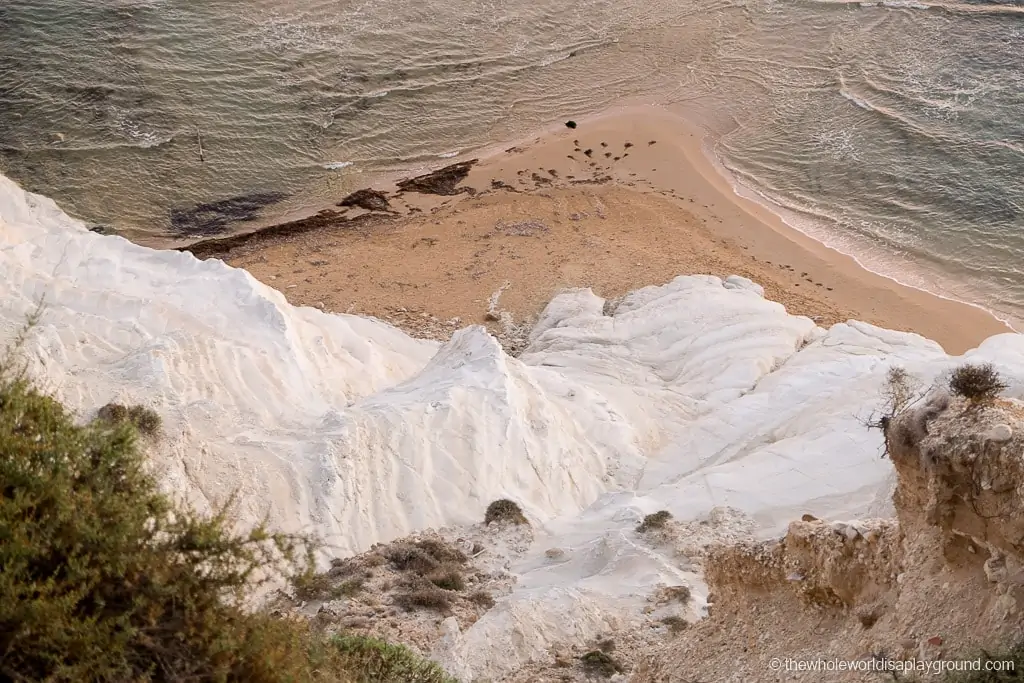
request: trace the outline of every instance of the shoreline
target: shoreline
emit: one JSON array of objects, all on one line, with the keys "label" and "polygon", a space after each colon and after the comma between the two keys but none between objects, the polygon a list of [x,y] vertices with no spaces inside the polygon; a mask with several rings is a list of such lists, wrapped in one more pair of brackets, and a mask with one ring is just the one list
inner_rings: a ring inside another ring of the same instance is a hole
[{"label": "shoreline", "polygon": [[804,235],[828,249],[854,260],[860,268],[891,281],[899,286],[915,290],[947,301],[977,308],[1006,326],[1013,332],[1022,332],[1015,325],[1016,320],[1007,314],[1002,314],[989,308],[982,304],[942,294],[923,285],[918,285],[901,279],[897,276],[865,264],[864,259],[855,253],[829,243],[826,238],[819,237],[795,224],[787,215],[797,215],[797,213],[780,206],[767,197],[755,187],[746,185],[727,169],[714,152],[704,148],[704,155],[717,173],[728,181],[737,197],[763,207],[776,216],[785,225],[785,229]]},{"label": "shoreline", "polygon": [[[609,298],[684,274],[745,275],[765,286],[766,297],[784,304],[792,313],[808,315],[825,326],[851,318],[893,329],[917,332],[940,343],[950,353],[960,353],[993,334],[1014,331],[981,306],[940,296],[867,269],[856,259],[791,226],[768,205],[745,196],[704,147],[707,136],[682,116],[660,107],[628,105],[578,120],[578,130],[552,124],[517,141],[475,150],[481,155],[461,186],[475,191],[437,196],[389,191],[394,205],[386,212],[334,212],[336,220],[323,220],[323,214],[293,222],[307,225],[291,237],[281,225],[271,227],[275,237],[226,238],[235,249],[203,254],[221,257],[284,292],[293,302],[378,316],[417,334],[442,338],[448,326],[434,324],[446,319],[486,323],[486,300],[501,288],[503,303],[518,322],[528,323],[559,288],[586,286]],[[382,261],[390,264],[379,270],[380,282],[359,286],[351,272],[340,278],[324,272],[310,276],[305,265],[319,263],[363,270]],[[518,220],[543,226],[531,235],[540,245],[501,233],[500,225]],[[594,255],[609,245],[623,248],[639,260],[597,266]],[[418,242],[398,243],[417,235],[431,245],[443,242],[450,249],[426,259],[411,252]],[[595,201],[613,207],[595,221],[579,219],[574,226],[569,214],[593,218]],[[680,253],[664,253],[666,237],[680,240]],[[500,249],[467,249],[468,243],[498,244]],[[460,274],[455,269],[474,259],[482,262]],[[411,293],[418,289],[433,290],[433,297]],[[636,227],[659,226],[656,235]],[[308,259],[311,253],[325,254],[328,258]],[[410,307],[419,319],[408,320]]]},{"label": "shoreline", "polygon": [[993,318],[1007,328],[1007,332],[1020,332],[1009,319],[981,304],[951,297],[921,286],[907,282],[892,274],[873,268],[867,264],[856,254],[838,247],[800,227],[786,217],[789,210],[773,202],[755,187],[749,187],[729,171],[714,150],[709,148],[710,136],[682,114],[666,107],[666,111],[690,128],[700,130],[702,137],[700,144],[701,154],[713,173],[726,182],[738,201],[744,201],[766,210],[781,223],[783,232],[792,232],[803,236],[825,249],[852,260],[863,270],[892,282],[897,286],[913,290],[955,304],[965,305],[974,308]]}]

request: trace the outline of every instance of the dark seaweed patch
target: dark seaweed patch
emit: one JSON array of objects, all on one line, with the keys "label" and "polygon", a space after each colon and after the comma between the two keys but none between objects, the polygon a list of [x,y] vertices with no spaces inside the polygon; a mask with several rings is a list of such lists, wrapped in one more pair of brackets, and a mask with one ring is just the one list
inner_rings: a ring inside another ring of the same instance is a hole
[{"label": "dark seaweed patch", "polygon": [[179,236],[196,235],[212,235],[226,232],[229,223],[251,221],[257,218],[259,211],[265,207],[279,202],[287,198],[288,194],[277,192],[267,192],[249,194],[197,205],[189,209],[172,209],[170,213],[171,230]]},{"label": "dark seaweed patch", "polygon": [[478,160],[474,159],[448,166],[434,172],[397,182],[398,188],[402,191],[407,191],[448,196],[470,191],[469,188],[461,188],[457,187],[466,177],[472,167]]}]

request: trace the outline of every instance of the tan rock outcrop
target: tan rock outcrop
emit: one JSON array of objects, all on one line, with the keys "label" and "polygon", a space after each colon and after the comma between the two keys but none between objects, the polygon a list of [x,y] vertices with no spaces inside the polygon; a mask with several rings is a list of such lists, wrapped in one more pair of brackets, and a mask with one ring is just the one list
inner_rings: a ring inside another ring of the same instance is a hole
[{"label": "tan rock outcrop", "polygon": [[791,524],[784,539],[716,548],[708,556],[709,616],[652,653],[634,674],[632,681],[767,681],[822,680],[822,672],[797,671],[794,662],[841,660],[866,663],[857,671],[828,671],[828,681],[880,681],[878,670],[869,671],[868,663],[886,661],[896,664],[974,657],[980,650],[1020,639],[1024,591],[1024,404],[1001,399],[975,403],[936,392],[886,423],[886,442],[898,477],[894,497],[897,519],[830,523],[809,517]]}]

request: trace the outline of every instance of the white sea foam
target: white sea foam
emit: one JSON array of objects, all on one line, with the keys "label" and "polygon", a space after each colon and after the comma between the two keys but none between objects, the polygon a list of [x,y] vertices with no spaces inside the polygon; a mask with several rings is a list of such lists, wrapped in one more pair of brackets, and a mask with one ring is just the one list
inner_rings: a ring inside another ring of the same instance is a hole
[{"label": "white sea foam", "polygon": [[329,162],[322,164],[322,168],[329,170],[340,170],[352,166],[354,162],[348,161],[336,161],[334,162]]},{"label": "white sea foam", "polygon": [[[32,370],[86,419],[109,400],[150,404],[164,417],[167,434],[154,456],[168,488],[202,506],[238,490],[245,522],[269,512],[274,525],[320,532],[343,554],[425,527],[477,522],[489,501],[506,496],[521,502],[540,538],[513,569],[521,576],[514,592],[465,631],[447,636],[433,655],[465,680],[496,679],[543,655],[552,641],[582,641],[618,626],[643,623],[645,599],[657,583],[693,585],[697,617],[706,597],[699,577],[673,557],[642,543],[632,529],[642,515],[663,509],[686,521],[726,504],[755,519],[762,534],[774,533],[802,513],[847,519],[877,507],[891,467],[880,455],[881,438],[860,423],[878,404],[880,386],[893,363],[928,382],[955,362],[930,340],[853,321],[825,330],[763,298],[760,287],[742,278],[691,276],[631,293],[608,315],[603,300],[587,289],[564,293],[549,303],[521,359],[509,358],[482,327],[462,329],[445,345],[414,339],[378,320],[295,307],[244,271],[177,252],[156,251],[90,232],[52,203],[0,177],[0,330],[8,338],[42,296],[48,307],[28,349]],[[1000,334],[968,356],[995,362],[1011,381],[1011,395],[1024,395],[1024,337]],[[562,562],[549,562],[543,550],[555,546],[566,551]]]}]

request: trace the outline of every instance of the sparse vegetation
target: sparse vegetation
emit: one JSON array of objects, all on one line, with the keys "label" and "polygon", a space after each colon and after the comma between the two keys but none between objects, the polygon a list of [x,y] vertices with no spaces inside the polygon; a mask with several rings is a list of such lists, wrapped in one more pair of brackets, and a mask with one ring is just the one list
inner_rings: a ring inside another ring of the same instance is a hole
[{"label": "sparse vegetation", "polygon": [[439,571],[441,568],[454,569],[456,565],[465,563],[468,559],[464,553],[457,548],[437,539],[425,539],[410,543],[402,543],[396,544],[384,551],[384,556],[397,570],[411,572],[420,576],[426,576]]},{"label": "sparse vegetation", "polygon": [[666,599],[686,604],[691,599],[691,591],[689,587],[681,585],[679,586],[671,586],[664,589],[663,593]]},{"label": "sparse vegetation", "polygon": [[411,571],[422,575],[434,570],[439,566],[440,562],[424,550],[416,545],[403,543],[394,545],[385,552],[385,556],[398,571]]},{"label": "sparse vegetation", "polygon": [[1008,386],[991,363],[973,364],[968,363],[957,368],[951,374],[948,385],[951,394],[961,397],[975,403],[990,401],[996,398]]},{"label": "sparse vegetation", "polygon": [[671,615],[662,619],[661,622],[667,626],[670,632],[675,635],[680,633],[688,628],[689,624],[684,618],[676,615]]},{"label": "sparse vegetation", "polygon": [[465,580],[461,572],[458,567],[451,564],[447,564],[440,567],[427,575],[427,579],[432,583],[442,589],[454,591],[461,591],[465,589]]},{"label": "sparse vegetation", "polygon": [[322,599],[333,597],[333,592],[335,588],[334,580],[328,574],[316,574],[311,572],[307,572],[298,575],[292,579],[295,596],[300,600],[307,600]]},{"label": "sparse vegetation", "polygon": [[641,533],[645,533],[652,530],[664,528],[672,518],[672,514],[665,510],[662,510],[645,516],[642,522],[637,526],[636,530]]},{"label": "sparse vegetation", "polygon": [[920,381],[909,374],[903,367],[893,366],[888,369],[886,381],[881,391],[882,403],[880,414],[874,412],[865,424],[870,429],[879,429],[885,437],[883,457],[888,457],[889,453],[888,437],[890,424],[894,418],[909,407],[924,395]]},{"label": "sparse vegetation", "polygon": [[588,652],[580,657],[585,672],[589,675],[594,675],[609,678],[617,673],[622,673],[623,669],[621,665],[611,656],[607,653],[599,649]]},{"label": "sparse vegetation", "polygon": [[362,636],[347,635],[333,639],[332,644],[339,656],[341,664],[350,670],[359,671],[358,683],[457,683],[436,664],[422,659],[403,646],[390,644],[376,639]]},{"label": "sparse vegetation", "polygon": [[387,559],[381,555],[376,553],[369,553],[364,559],[364,565],[371,568],[382,566],[387,563]]},{"label": "sparse vegetation", "polygon": [[470,601],[486,609],[492,608],[495,604],[495,599],[488,591],[480,590],[469,595]]},{"label": "sparse vegetation", "polygon": [[332,592],[332,597],[350,597],[358,594],[364,590],[366,580],[360,577],[346,580],[337,585]]},{"label": "sparse vegetation", "polygon": [[488,507],[485,514],[485,524],[488,525],[495,522],[506,522],[514,524],[529,524],[519,505],[513,501],[506,499],[500,499],[491,503]]},{"label": "sparse vegetation", "polygon": [[139,405],[127,406],[116,403],[108,403],[98,410],[97,419],[113,425],[127,423],[135,427],[139,433],[149,437],[154,437],[159,434],[162,426],[162,419],[156,412],[149,408]]},{"label": "sparse vegetation", "polygon": [[432,584],[428,583],[422,587],[410,588],[394,596],[394,603],[407,611],[413,611],[417,609],[431,609],[443,612],[451,607],[451,597],[446,591]]},{"label": "sparse vegetation", "polygon": [[415,543],[416,547],[422,550],[439,563],[464,563],[468,559],[462,551],[455,547],[441,540],[430,538],[421,540]]}]

